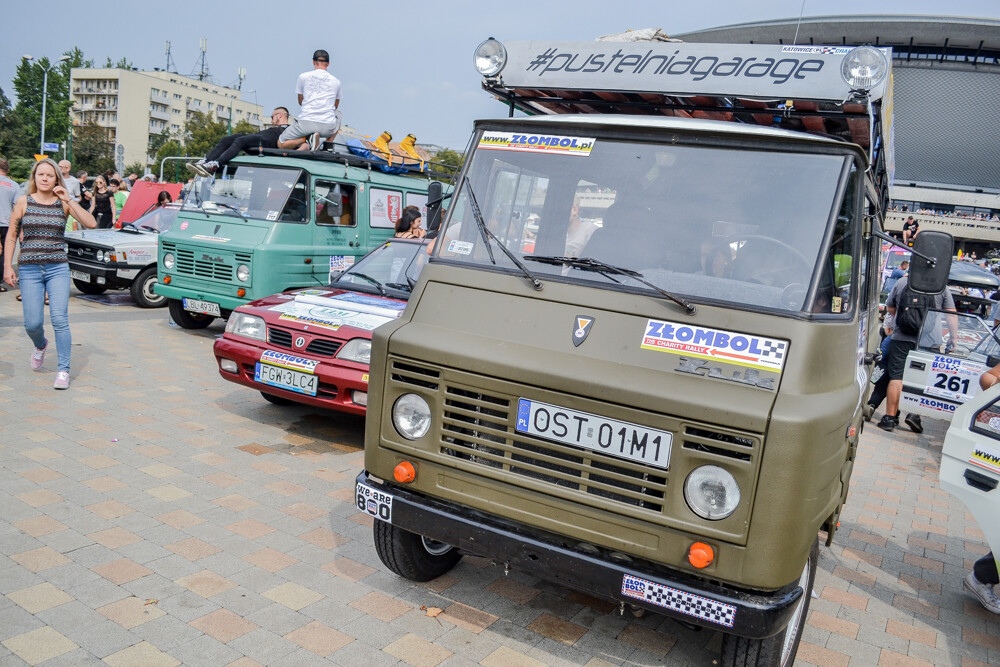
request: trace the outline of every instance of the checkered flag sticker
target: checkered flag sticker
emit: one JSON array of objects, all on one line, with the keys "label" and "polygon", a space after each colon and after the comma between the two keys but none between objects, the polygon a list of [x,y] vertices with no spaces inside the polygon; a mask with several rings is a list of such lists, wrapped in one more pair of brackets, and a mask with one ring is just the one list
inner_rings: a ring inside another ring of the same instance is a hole
[{"label": "checkered flag sticker", "polygon": [[627,574],[624,573],[621,591],[623,595],[644,601],[644,602],[682,613],[702,620],[729,628],[733,628],[737,609],[730,605]]},{"label": "checkered flag sticker", "polygon": [[774,360],[778,360],[782,359],[784,354],[787,343],[785,341],[769,340],[763,340],[761,348],[761,358],[766,359],[773,358]]}]

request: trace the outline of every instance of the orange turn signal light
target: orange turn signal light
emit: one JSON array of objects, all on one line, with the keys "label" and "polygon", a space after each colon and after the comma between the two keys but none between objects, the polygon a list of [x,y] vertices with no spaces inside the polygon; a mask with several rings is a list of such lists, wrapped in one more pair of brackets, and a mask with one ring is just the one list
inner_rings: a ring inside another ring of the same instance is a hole
[{"label": "orange turn signal light", "polygon": [[237,292],[237,296],[240,297],[244,297],[246,293],[246,292],[245,288],[238,288]]},{"label": "orange turn signal light", "polygon": [[689,547],[688,555],[688,559],[692,566],[699,569],[704,568],[711,564],[714,559],[714,550],[710,545],[700,542],[696,542]]},{"label": "orange turn signal light", "polygon": [[408,461],[402,461],[394,467],[394,479],[400,483],[407,483],[412,482],[415,478],[415,469],[412,463]]},{"label": "orange turn signal light", "polygon": [[170,284],[171,281],[171,277],[169,276],[165,276],[163,280],[164,284]]}]

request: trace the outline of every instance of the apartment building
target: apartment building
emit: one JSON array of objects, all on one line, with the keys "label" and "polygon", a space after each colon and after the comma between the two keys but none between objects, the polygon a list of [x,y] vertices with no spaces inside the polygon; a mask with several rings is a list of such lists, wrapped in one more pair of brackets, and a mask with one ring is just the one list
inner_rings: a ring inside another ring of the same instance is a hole
[{"label": "apartment building", "polygon": [[258,128],[263,128],[262,106],[241,100],[240,91],[166,71],[139,71],[111,68],[74,68],[71,72],[70,92],[73,103],[73,124],[78,125],[93,121],[106,130],[109,142],[115,144],[115,160],[120,165],[148,162],[147,149],[150,137],[166,130],[177,135],[182,132],[186,120],[196,111],[210,114],[217,120],[227,122],[231,120],[234,127],[241,119]]}]

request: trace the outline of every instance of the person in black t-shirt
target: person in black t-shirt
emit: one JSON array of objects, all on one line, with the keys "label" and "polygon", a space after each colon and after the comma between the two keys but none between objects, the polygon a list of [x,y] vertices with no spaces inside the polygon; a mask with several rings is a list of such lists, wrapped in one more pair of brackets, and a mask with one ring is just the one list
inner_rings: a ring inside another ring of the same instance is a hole
[{"label": "person in black t-shirt", "polygon": [[912,239],[916,236],[919,230],[919,225],[912,215],[905,220],[903,227],[903,242],[908,245]]},{"label": "person in black t-shirt", "polygon": [[249,134],[237,133],[222,138],[203,160],[185,165],[188,170],[195,174],[203,176],[210,176],[220,169],[224,169],[228,162],[242,151],[255,148],[259,146],[265,148],[277,148],[278,138],[289,123],[289,111],[284,107],[276,107],[271,116],[272,126],[260,132]]}]

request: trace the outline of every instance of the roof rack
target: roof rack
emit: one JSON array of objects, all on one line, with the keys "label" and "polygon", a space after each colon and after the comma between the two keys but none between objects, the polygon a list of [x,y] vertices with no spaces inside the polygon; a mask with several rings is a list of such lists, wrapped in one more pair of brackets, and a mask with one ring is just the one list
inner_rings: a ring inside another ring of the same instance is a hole
[{"label": "roof rack", "polygon": [[[331,163],[369,169],[380,169],[386,165],[386,161],[375,158],[366,158],[350,152],[346,144],[338,143],[332,143],[334,150],[304,151],[289,149],[255,147],[246,150],[247,154],[254,156],[267,156],[292,158]],[[411,177],[421,177],[449,181],[453,178],[454,173],[450,171],[432,169],[429,165],[436,165],[447,170],[448,166],[441,163],[426,161],[427,168],[422,171],[418,169],[410,170],[386,172],[392,174]],[[326,144],[331,145],[331,141]]]}]

